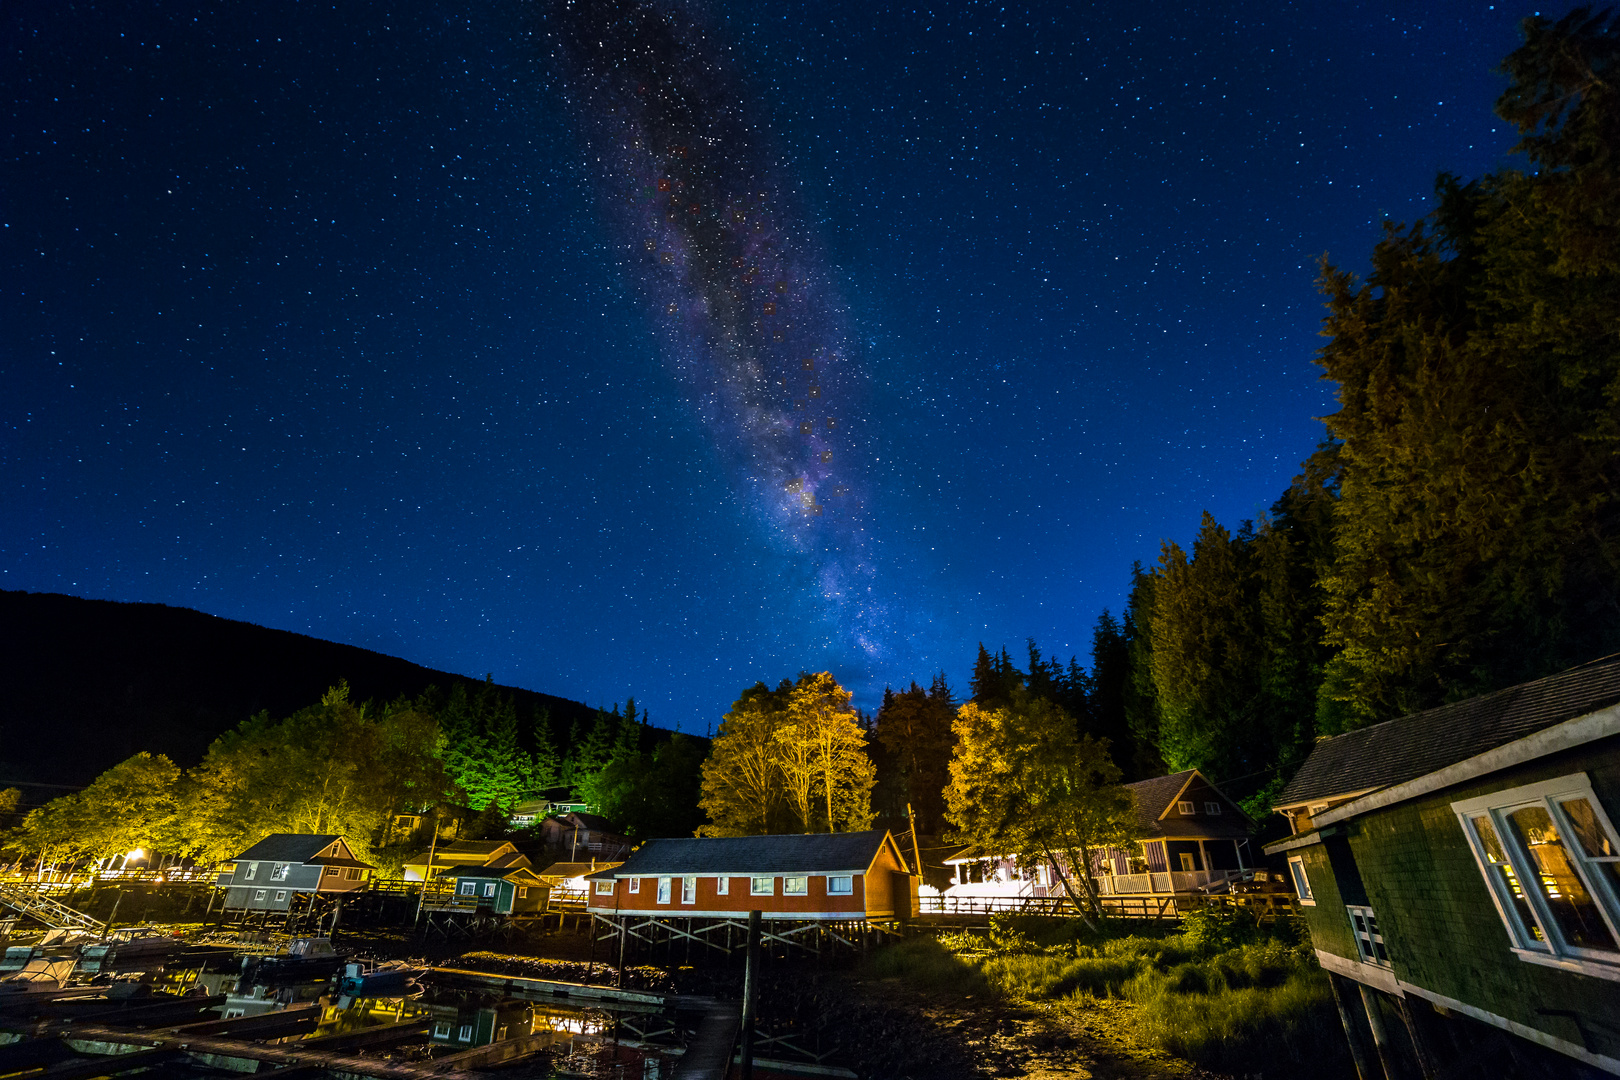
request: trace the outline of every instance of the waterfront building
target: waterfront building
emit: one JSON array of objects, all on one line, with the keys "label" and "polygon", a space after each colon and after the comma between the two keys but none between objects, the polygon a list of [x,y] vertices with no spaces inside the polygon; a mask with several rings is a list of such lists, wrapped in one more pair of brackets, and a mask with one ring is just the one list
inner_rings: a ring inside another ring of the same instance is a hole
[{"label": "waterfront building", "polygon": [[267,836],[233,859],[230,868],[221,872],[217,885],[225,890],[224,909],[239,909],[251,912],[290,912],[300,903],[307,907],[318,895],[326,899],[364,889],[374,867],[355,858],[346,840],[338,835],[277,833]]},{"label": "waterfront building", "polygon": [[1493,1075],[1579,1077],[1620,1072],[1620,861],[1620,659],[1612,658],[1521,685],[1320,740],[1274,807],[1292,824],[1293,836],[1266,846],[1266,853],[1286,860],[1318,959],[1331,977],[1349,1042],[1364,1076],[1414,1074],[1430,1077],[1472,1061]]}]

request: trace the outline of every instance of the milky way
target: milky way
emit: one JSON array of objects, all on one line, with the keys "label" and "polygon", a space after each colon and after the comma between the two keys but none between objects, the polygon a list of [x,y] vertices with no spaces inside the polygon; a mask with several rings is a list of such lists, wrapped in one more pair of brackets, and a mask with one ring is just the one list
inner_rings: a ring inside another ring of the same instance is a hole
[{"label": "milky way", "polygon": [[667,358],[706,423],[741,492],[777,545],[813,565],[820,594],[846,640],[870,656],[881,652],[880,613],[867,537],[860,379],[846,310],[781,167],[776,163],[722,46],[690,11],[673,4],[576,0],[553,5],[548,25],[618,238]]}]

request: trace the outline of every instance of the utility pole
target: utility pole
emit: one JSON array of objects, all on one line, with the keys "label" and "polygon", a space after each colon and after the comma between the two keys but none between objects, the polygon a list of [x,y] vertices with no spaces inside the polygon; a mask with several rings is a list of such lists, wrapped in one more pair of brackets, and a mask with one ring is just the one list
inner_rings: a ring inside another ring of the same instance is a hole
[{"label": "utility pole", "polygon": [[915,816],[911,804],[907,801],[907,810],[910,833],[913,844],[915,860],[915,873],[921,878],[923,871],[923,865],[915,825]]},{"label": "utility pole", "polygon": [[426,893],[433,877],[439,819],[438,807],[433,807],[433,835],[430,845],[429,858],[424,871],[424,879],[413,927],[419,923],[425,902]]},{"label": "utility pole", "polygon": [[754,910],[749,913],[741,1026],[741,1080],[752,1080],[755,1027],[756,1000],[758,992],[762,911]]}]

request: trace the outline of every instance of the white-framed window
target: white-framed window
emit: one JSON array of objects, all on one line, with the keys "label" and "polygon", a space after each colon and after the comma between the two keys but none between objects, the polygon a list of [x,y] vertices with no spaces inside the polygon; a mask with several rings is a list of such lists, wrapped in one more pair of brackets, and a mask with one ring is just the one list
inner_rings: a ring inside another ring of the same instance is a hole
[{"label": "white-framed window", "polygon": [[805,895],[808,891],[808,877],[801,875],[783,877],[783,895]]},{"label": "white-framed window", "polygon": [[1188,800],[1182,800],[1177,803],[1178,812],[1183,815],[1196,815],[1195,802]]},{"label": "white-framed window", "polygon": [[528,895],[528,887],[524,886],[517,886],[517,899],[526,899]]},{"label": "white-framed window", "polygon": [[686,876],[682,878],[682,885],[681,902],[684,904],[694,904],[696,900],[697,877],[693,876]]},{"label": "white-framed window", "polygon": [[274,901],[279,902],[285,901],[287,897],[287,890],[277,890]]},{"label": "white-framed window", "polygon": [[1220,802],[1216,801],[1205,801],[1204,806],[1204,813],[1211,816],[1219,816],[1222,812],[1222,807]]},{"label": "white-framed window", "polygon": [[657,889],[657,903],[662,904],[669,904],[671,901],[672,885],[672,879],[667,877],[658,878]]},{"label": "white-framed window", "polygon": [[1291,856],[1288,860],[1290,874],[1295,888],[1298,901],[1305,906],[1314,906],[1315,902],[1302,856]]},{"label": "white-framed window", "polygon": [[641,879],[632,877],[628,881],[628,892],[633,894],[640,893]]},{"label": "white-framed window", "polygon": [[472,1040],[474,1031],[473,1025],[469,1024],[464,1024],[459,1028],[458,1040],[462,1042],[469,1042]]},{"label": "white-framed window", "polygon": [[434,1038],[447,1039],[450,1035],[452,1025],[450,1021],[446,1020],[442,1020],[435,1023],[434,1032]]},{"label": "white-framed window", "polygon": [[729,895],[729,877],[721,876],[716,879],[716,889],[717,895]]},{"label": "white-framed window", "polygon": [[832,895],[850,895],[853,891],[852,885],[853,879],[852,875],[829,875],[827,879],[827,894]]},{"label": "white-framed window", "polygon": [[487,898],[495,896],[497,891],[497,883],[485,883],[483,887],[483,896]]},{"label": "white-framed window", "polygon": [[290,869],[290,864],[284,863],[274,863],[270,879],[272,882],[279,882],[287,880]]},{"label": "white-framed window", "polygon": [[364,877],[362,868],[347,868],[345,875],[346,880],[360,880]]},{"label": "white-framed window", "polygon": [[341,874],[342,868],[334,866],[327,866],[323,872],[326,876],[337,876]]},{"label": "white-framed window", "polygon": [[[601,880],[594,883],[596,896],[611,896],[614,892],[615,882],[607,880]],[[632,879],[632,886],[634,883],[634,879]],[[635,891],[632,887],[631,891]]]},{"label": "white-framed window", "polygon": [[1384,941],[1378,928],[1376,916],[1371,907],[1352,905],[1347,905],[1346,909],[1351,921],[1354,934],[1361,959],[1367,963],[1387,968],[1391,965]]},{"label": "white-framed window", "polygon": [[255,902],[265,901],[267,894],[267,890],[263,889],[256,889],[254,895]]},{"label": "white-framed window", "polygon": [[1586,774],[1581,773],[1451,803],[1515,950],[1525,960],[1575,968],[1601,977],[1620,978],[1620,837],[1593,790]]},{"label": "white-framed window", "polygon": [[256,877],[258,869],[258,863],[254,862],[248,862],[243,877],[243,881],[253,881]]},{"label": "white-framed window", "polygon": [[771,876],[756,876],[751,878],[751,895],[758,896],[770,896],[775,895],[775,878]]},{"label": "white-framed window", "polygon": [[475,896],[477,891],[476,883],[471,881],[461,882],[459,889],[459,894],[465,896]]}]

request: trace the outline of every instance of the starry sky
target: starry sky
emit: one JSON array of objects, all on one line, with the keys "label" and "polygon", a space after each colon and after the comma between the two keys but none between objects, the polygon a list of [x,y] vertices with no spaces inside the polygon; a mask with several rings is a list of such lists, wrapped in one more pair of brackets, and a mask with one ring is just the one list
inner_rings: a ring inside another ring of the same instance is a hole
[{"label": "starry sky", "polygon": [[1512,135],[1490,112],[1524,9],[1477,3],[1011,4],[717,3],[472,0],[447,3],[22,0],[0,13],[5,114],[0,230],[0,588],[166,603],[363,646],[430,665],[603,705],[634,695],[658,724],[704,733],[752,682],[828,668],[871,710],[884,687],[944,671],[962,691],[978,643],[1086,658],[1098,612],[1121,609],[1133,560],[1153,561],[1163,538],[1188,543],[1205,508],[1229,526],[1264,512],[1320,438],[1333,387],[1318,380],[1316,259],[1361,268],[1384,223],[1423,215],[1440,169],[1469,177],[1506,163]]}]

